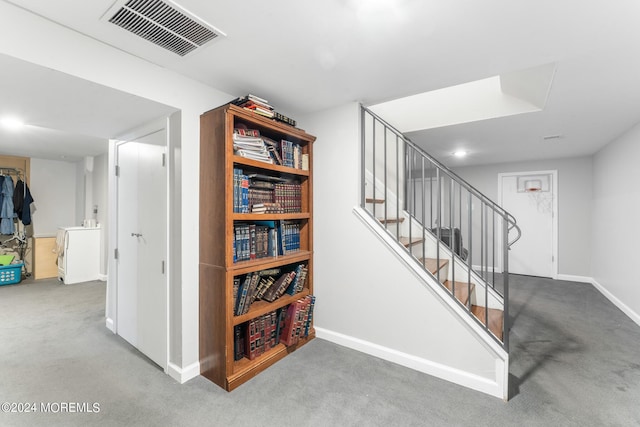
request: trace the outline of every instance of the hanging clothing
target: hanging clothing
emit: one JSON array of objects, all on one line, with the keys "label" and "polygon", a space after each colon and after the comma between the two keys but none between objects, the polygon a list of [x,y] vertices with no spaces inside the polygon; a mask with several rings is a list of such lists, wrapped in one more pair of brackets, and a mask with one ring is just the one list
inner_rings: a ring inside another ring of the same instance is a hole
[{"label": "hanging clothing", "polygon": [[1,184],[2,202],[0,206],[0,233],[6,235],[13,235],[15,231],[14,223],[13,219],[15,215],[13,203],[14,187],[13,179],[9,175],[5,175]]},{"label": "hanging clothing", "polygon": [[31,224],[31,217],[30,206],[34,201],[30,193],[28,186],[20,179],[18,179],[15,189],[13,197],[14,210],[18,217],[23,223],[25,226]]}]

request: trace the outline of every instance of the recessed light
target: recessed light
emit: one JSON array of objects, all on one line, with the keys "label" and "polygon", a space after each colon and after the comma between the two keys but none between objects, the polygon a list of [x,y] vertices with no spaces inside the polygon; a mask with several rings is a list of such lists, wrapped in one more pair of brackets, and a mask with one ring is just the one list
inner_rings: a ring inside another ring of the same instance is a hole
[{"label": "recessed light", "polygon": [[17,130],[23,127],[25,123],[21,120],[15,117],[5,117],[1,119],[0,120],[0,124],[7,129],[13,130]]},{"label": "recessed light", "polygon": [[458,150],[453,153],[454,156],[460,158],[464,157],[468,154],[467,151],[463,150]]}]

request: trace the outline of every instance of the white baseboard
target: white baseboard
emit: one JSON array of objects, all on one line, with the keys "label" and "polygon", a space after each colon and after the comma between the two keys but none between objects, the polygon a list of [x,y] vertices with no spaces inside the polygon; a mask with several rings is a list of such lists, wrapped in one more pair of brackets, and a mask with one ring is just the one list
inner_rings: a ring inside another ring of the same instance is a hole
[{"label": "white baseboard", "polygon": [[557,276],[557,280],[576,282],[585,283],[589,283],[587,284],[593,283],[593,278],[585,276],[572,275],[564,274],[558,274]]},{"label": "white baseboard", "polygon": [[98,280],[105,282],[107,281],[108,275],[104,274],[99,274],[98,276]]},{"label": "white baseboard", "polygon": [[168,375],[175,379],[177,381],[182,384],[200,375],[200,366],[199,361],[191,364],[184,368],[180,368],[178,365],[171,363],[168,364]]},{"label": "white baseboard", "polygon": [[502,372],[496,372],[496,381],[466,372],[412,355],[356,338],[315,326],[317,337],[351,349],[419,371],[483,393],[506,400],[507,386],[503,383],[508,376],[505,372],[509,363],[502,363]]},{"label": "white baseboard", "polygon": [[637,324],[640,326],[640,314],[636,313],[634,310],[629,307],[598,282],[595,279],[591,278],[590,283],[608,299],[616,306],[622,311]]},{"label": "white baseboard", "polygon": [[116,333],[115,326],[113,319],[107,317],[106,320],[106,327],[111,331],[114,333]]}]

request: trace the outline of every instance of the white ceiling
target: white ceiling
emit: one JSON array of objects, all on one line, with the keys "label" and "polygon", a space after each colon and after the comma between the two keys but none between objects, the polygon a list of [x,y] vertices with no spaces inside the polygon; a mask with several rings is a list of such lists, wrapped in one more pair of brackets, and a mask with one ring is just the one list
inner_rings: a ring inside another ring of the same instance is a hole
[{"label": "white ceiling", "polygon": [[19,131],[11,131],[0,126],[0,153],[14,155],[75,162],[85,156],[93,156],[107,152],[108,138],[114,138],[135,127],[171,113],[176,109],[167,106],[68,75],[54,70],[38,66],[4,55],[0,55],[0,116],[18,116],[28,125]]},{"label": "white ceiling", "polygon": [[[524,160],[592,154],[640,120],[640,56],[636,51],[640,37],[640,1],[566,0],[484,0],[327,0],[316,2],[285,0],[270,3],[263,0],[224,1],[176,0],[183,7],[227,34],[183,59],[100,19],[113,4],[113,0],[5,0],[74,30],[232,94],[253,93],[269,100],[278,109],[295,116],[355,101],[369,105],[551,63],[558,64],[545,110],[410,133],[410,137],[432,154],[451,165]],[[59,116],[47,119],[52,128],[57,121],[73,128],[78,114],[69,104],[70,111],[48,109]],[[106,98],[88,97],[81,102],[105,105],[105,121],[115,112]],[[462,161],[449,157],[456,148],[465,148],[472,154]],[[65,129],[82,134],[102,135],[100,128],[88,129],[89,122],[81,129]],[[558,134],[564,137],[545,142],[544,136]],[[13,75],[14,82],[22,80],[22,75]],[[32,103],[39,104],[37,95]]]}]

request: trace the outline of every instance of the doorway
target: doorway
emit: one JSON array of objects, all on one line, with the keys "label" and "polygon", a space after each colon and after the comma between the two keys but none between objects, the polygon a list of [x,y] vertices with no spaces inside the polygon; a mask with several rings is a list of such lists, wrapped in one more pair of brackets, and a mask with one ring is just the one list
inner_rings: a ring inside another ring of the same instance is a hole
[{"label": "doorway", "polygon": [[167,250],[167,176],[165,154],[167,143],[167,133],[164,128],[127,141],[116,143],[116,170],[117,214],[116,237],[117,244],[116,263],[116,332],[166,371],[168,349],[168,286],[166,270]]},{"label": "doorway", "polygon": [[557,170],[508,173],[498,174],[499,188],[498,192],[500,205],[515,217],[518,225],[522,231],[522,237],[509,251],[509,273],[543,277],[557,278],[558,270],[558,244],[557,207],[558,203]]}]

